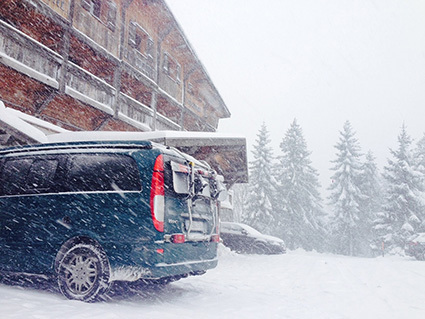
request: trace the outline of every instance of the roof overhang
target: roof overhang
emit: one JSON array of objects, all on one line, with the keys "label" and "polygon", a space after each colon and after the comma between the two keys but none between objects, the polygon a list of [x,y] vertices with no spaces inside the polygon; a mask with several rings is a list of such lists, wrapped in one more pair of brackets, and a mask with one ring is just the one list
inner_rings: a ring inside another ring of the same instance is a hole
[{"label": "roof overhang", "polygon": [[11,108],[7,108],[1,100],[0,102],[0,146],[7,146],[27,144],[45,143],[49,142],[46,136],[48,134],[63,132],[68,131],[48,122],[41,120],[29,115]]}]

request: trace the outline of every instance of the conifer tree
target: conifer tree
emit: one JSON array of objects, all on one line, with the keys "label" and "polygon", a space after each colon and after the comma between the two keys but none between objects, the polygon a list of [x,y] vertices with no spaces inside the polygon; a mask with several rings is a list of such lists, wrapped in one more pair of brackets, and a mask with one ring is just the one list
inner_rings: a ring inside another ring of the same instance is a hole
[{"label": "conifer tree", "polygon": [[425,174],[425,133],[424,135],[418,142],[414,151],[414,157],[416,162],[416,166],[419,171],[423,174]]},{"label": "conifer tree", "polygon": [[250,176],[248,200],[245,213],[242,217],[242,221],[250,225],[258,230],[267,234],[271,234],[275,225],[275,219],[273,207],[275,192],[276,190],[272,175],[273,157],[272,148],[268,145],[270,144],[269,133],[264,122],[259,131],[253,151],[253,160],[250,164]]},{"label": "conifer tree", "polygon": [[357,139],[349,121],[346,121],[341,132],[339,142],[334,146],[337,150],[337,158],[333,161],[334,165],[333,169],[332,183],[329,189],[331,192],[329,199],[334,211],[334,216],[332,224],[333,238],[336,252],[348,255],[356,255],[360,253],[360,247],[362,239],[361,234],[363,230],[361,222],[364,220],[364,212],[361,211],[361,204],[363,200],[363,195],[360,185],[362,168],[360,147]]},{"label": "conifer tree", "polygon": [[365,240],[360,248],[360,253],[363,255],[372,255],[372,250],[379,251],[381,249],[380,244],[380,240],[376,238],[376,234],[373,229],[374,221],[376,221],[380,213],[383,201],[382,200],[382,190],[379,173],[375,159],[375,158],[370,150],[366,156],[366,160],[363,166],[361,174],[360,186],[362,191],[363,197],[360,208],[363,213],[364,211],[364,219],[360,221],[363,225],[361,227],[364,232],[362,236]]},{"label": "conifer tree", "polygon": [[393,159],[388,159],[388,164],[384,169],[384,177],[388,183],[388,187],[384,207],[384,212],[381,217],[381,222],[374,227],[383,230],[381,236],[389,250],[398,251],[402,250],[408,238],[422,229],[422,223],[424,220],[424,207],[421,198],[423,195],[423,175],[418,168],[417,164],[413,157],[412,148],[412,139],[407,133],[404,124],[398,137],[398,150],[390,150]]},{"label": "conifer tree", "polygon": [[286,242],[290,249],[303,248],[309,250],[320,247],[323,242],[323,235],[321,219],[323,214],[319,189],[318,172],[311,166],[310,154],[300,126],[299,126],[295,118],[290,127],[287,131],[280,145],[282,155],[279,159],[279,163],[276,172],[277,176],[279,199],[278,207],[280,224],[283,225],[280,231],[282,237]]},{"label": "conifer tree", "polygon": [[248,200],[248,184],[243,183],[245,184],[237,184],[233,185],[231,189],[233,190],[233,210],[234,222],[241,222],[242,216],[244,216],[244,214]]}]

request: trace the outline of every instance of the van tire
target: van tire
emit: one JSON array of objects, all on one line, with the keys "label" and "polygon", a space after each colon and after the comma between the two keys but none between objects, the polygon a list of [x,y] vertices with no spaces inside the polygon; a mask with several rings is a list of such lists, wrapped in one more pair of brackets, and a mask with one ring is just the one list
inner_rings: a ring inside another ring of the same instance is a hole
[{"label": "van tire", "polygon": [[102,249],[91,244],[81,243],[73,246],[65,252],[59,264],[58,271],[58,282],[59,288],[62,294],[69,299],[78,300],[88,302],[93,302],[102,299],[111,286],[109,281],[110,275],[110,268],[108,259],[105,253]]}]

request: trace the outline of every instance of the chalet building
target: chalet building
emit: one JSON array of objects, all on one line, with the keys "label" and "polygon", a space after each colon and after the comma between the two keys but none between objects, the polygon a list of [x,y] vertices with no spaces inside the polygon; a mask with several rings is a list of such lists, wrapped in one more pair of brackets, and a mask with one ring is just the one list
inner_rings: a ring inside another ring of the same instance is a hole
[{"label": "chalet building", "polygon": [[[0,147],[38,142],[9,123],[10,117],[16,115],[46,132],[75,131],[182,131],[215,132],[220,119],[230,117],[230,113],[204,68],[164,0],[0,0],[0,102]],[[183,150],[209,162],[221,173],[230,172],[228,180],[232,183],[247,181],[246,148],[245,139],[234,139],[229,142],[223,139],[216,144],[184,146]]]},{"label": "chalet building", "polygon": [[163,0],[2,0],[0,4],[0,98],[6,105],[69,130],[116,130],[135,131],[174,130],[214,132],[217,128],[219,119],[229,117],[230,113],[199,59],[167,6]]}]

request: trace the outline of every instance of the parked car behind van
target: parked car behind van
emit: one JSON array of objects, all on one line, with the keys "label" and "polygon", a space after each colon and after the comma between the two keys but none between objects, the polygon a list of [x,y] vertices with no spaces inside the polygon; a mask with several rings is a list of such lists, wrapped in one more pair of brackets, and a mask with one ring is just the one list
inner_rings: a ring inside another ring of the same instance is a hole
[{"label": "parked car behind van", "polygon": [[0,150],[0,271],[4,273],[25,273],[54,276],[57,280],[60,290],[67,298],[88,301],[99,299],[105,294],[113,281],[126,281],[147,280],[166,282],[192,275],[199,275],[217,265],[218,225],[218,198],[223,188],[215,173],[208,165],[174,149],[147,141],[95,141],[91,142],[69,142],[12,148]]},{"label": "parked car behind van", "polygon": [[286,253],[286,247],[283,240],[273,236],[265,235],[248,225],[240,223],[228,222],[220,222],[220,237],[224,245],[228,247],[232,250],[239,253],[264,254],[281,254]]}]

